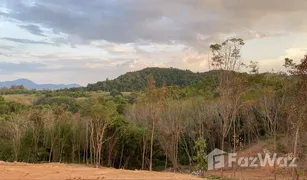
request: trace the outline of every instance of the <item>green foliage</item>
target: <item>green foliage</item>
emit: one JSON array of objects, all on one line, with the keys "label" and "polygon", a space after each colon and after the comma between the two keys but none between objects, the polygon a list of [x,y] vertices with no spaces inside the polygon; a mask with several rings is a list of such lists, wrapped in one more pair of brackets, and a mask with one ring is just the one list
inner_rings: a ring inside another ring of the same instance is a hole
[{"label": "green foliage", "polygon": [[188,70],[182,70],[174,68],[147,68],[142,70],[134,72],[129,72],[113,80],[109,80],[98,82],[94,84],[90,84],[87,86],[87,90],[92,91],[96,91],[100,90],[104,91],[108,91],[108,92],[116,90],[120,92],[132,92],[144,90],[147,86],[147,82],[150,76],[154,79],[157,87],[162,87],[163,83],[165,82],[167,86],[176,85],[180,87],[184,87],[188,85],[196,84],[199,81],[203,80],[206,73],[194,73]]},{"label": "green foliage", "polygon": [[193,157],[193,160],[196,161],[197,165],[196,164],[197,169],[201,171],[201,172],[203,176],[204,171],[208,170],[207,169],[208,162],[207,161],[207,156],[206,152],[207,148],[207,144],[206,140],[202,137],[200,137],[195,143],[194,149],[196,150],[196,156]]},{"label": "green foliage", "polygon": [[305,176],[305,171],[301,169],[297,169],[299,170],[296,170],[297,175],[300,176]]},{"label": "green foliage", "polygon": [[78,106],[76,101],[75,98],[74,98],[67,96],[63,96],[47,97],[43,96],[38,98],[37,98],[35,102],[34,101],[34,105],[38,106],[42,105],[59,106],[66,106],[70,112],[76,113],[78,110]]},{"label": "green foliage", "polygon": [[110,93],[110,95],[114,97],[119,96],[123,96],[121,92],[116,89],[112,89]]},{"label": "green foliage", "polygon": [[0,116],[8,113],[9,109],[8,105],[6,104],[3,97],[1,95],[0,97]]},{"label": "green foliage", "polygon": [[16,85],[18,86],[12,86],[11,88],[1,87],[0,88],[0,95],[18,94],[34,94],[38,91],[34,90],[30,90],[26,89],[22,86]]},{"label": "green foliage", "polygon": [[116,105],[113,101],[109,100],[102,99],[89,98],[84,101],[80,102],[81,110],[81,115],[89,117],[95,119],[110,120],[110,117],[114,116],[116,113]]},{"label": "green foliage", "polygon": [[8,115],[12,113],[16,113],[21,111],[26,108],[25,105],[15,102],[6,102],[2,96],[0,96],[0,120],[3,119],[8,118]]},{"label": "green foliage", "polygon": [[245,44],[243,40],[239,38],[230,38],[232,39],[228,39],[220,44],[213,44],[209,47],[212,51],[213,56],[212,58],[211,65],[214,69],[218,69],[226,71],[238,71],[243,64],[240,60],[241,54],[241,49],[244,44]]},{"label": "green foliage", "polygon": [[120,114],[124,114],[124,112],[128,104],[128,100],[122,96],[120,95],[118,95],[114,97],[114,101],[116,105],[117,112]]}]

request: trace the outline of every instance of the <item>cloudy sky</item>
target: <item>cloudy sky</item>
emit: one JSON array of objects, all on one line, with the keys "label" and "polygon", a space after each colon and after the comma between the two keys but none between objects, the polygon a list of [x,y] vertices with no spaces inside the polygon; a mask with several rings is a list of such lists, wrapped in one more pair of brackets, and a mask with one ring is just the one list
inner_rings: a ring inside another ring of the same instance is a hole
[{"label": "cloudy sky", "polygon": [[307,47],[307,0],[178,0],[0,0],[0,81],[11,80],[19,78],[27,78],[39,83],[78,83],[83,85],[108,78],[112,79],[128,71],[138,70],[148,66],[163,67],[174,67],[196,71],[204,71],[208,70],[207,62],[210,44],[221,41],[229,37],[240,37],[244,39],[246,44],[243,50],[244,61],[260,61],[261,71],[281,70],[284,57],[290,57],[299,58],[305,51]]}]

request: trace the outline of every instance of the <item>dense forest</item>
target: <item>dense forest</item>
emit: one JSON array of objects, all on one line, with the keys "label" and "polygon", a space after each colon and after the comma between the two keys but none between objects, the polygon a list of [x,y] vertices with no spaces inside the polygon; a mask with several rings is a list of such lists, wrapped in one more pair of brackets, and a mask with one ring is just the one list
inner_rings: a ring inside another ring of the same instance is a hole
[{"label": "dense forest", "polygon": [[195,73],[189,70],[182,70],[174,68],[160,68],[146,68],[142,70],[133,72],[129,72],[113,80],[108,80],[100,82],[93,84],[88,84],[87,90],[92,91],[102,90],[103,91],[108,91],[117,90],[123,92],[128,92],[144,90],[146,88],[149,77],[150,78],[154,79],[157,87],[162,87],[164,82],[167,86],[171,86],[175,85],[180,87],[184,87],[190,85],[194,85],[203,80],[205,76],[210,74],[214,74],[214,71],[210,72],[200,73]]},{"label": "dense forest", "polygon": [[[296,65],[292,59],[285,59],[286,72],[274,73],[260,73],[257,63],[251,61],[249,73],[238,73],[243,65],[241,57],[241,48],[245,43],[240,39],[228,39],[224,43],[211,45],[212,54],[211,67],[215,70],[208,73],[195,73],[186,70],[153,68],[145,69],[141,71],[128,73],[114,80],[109,80],[90,85],[85,89],[69,89],[58,91],[28,91],[20,87],[2,90],[4,95],[0,99],[0,159],[5,161],[82,163],[91,165],[130,169],[182,171],[184,169],[206,171],[205,155],[215,148],[230,152],[237,152],[259,141],[264,140],[271,142],[270,151],[282,154],[291,153],[299,159],[299,167],[293,168],[292,177],[299,177],[299,172],[304,171],[303,165],[306,161],[307,145],[306,141],[307,95],[307,55]],[[12,91],[16,93],[27,92],[24,96],[33,98],[30,104],[8,100]],[[112,93],[102,93],[101,89]]]}]

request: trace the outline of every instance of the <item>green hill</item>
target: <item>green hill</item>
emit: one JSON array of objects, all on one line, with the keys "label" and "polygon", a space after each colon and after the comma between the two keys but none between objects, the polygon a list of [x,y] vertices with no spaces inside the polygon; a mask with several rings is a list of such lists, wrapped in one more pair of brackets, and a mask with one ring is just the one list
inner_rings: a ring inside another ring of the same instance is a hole
[{"label": "green hill", "polygon": [[200,72],[195,73],[189,70],[182,70],[174,68],[160,68],[154,67],[152,68],[146,68],[142,70],[133,72],[129,72],[113,80],[108,80],[99,82],[92,84],[88,84],[87,90],[91,91],[95,91],[99,90],[106,91],[117,90],[123,92],[139,91],[145,89],[147,85],[148,80],[151,76],[155,81],[157,87],[161,87],[164,82],[165,82],[167,86],[176,85],[183,87],[189,85],[191,85],[203,80],[205,75],[209,74],[211,72],[199,73]]}]

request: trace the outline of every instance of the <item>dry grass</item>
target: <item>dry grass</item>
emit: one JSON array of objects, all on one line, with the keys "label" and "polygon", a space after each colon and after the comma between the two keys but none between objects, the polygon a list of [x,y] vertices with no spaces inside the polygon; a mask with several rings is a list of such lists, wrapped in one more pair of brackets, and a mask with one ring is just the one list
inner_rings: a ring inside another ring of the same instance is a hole
[{"label": "dry grass", "polygon": [[108,96],[110,95],[110,92],[100,91],[96,91],[98,92],[90,92],[90,96],[95,97]]},{"label": "dry grass", "polygon": [[[90,92],[90,96],[95,97],[101,97],[104,96],[102,97],[110,96],[110,92],[100,91],[96,91],[98,92]],[[121,92],[124,97],[126,97],[130,95],[132,93],[130,92]]]},{"label": "dry grass", "polygon": [[131,94],[131,92],[120,92],[122,93],[124,97],[130,96]]},{"label": "dry grass", "polygon": [[21,94],[18,94],[14,95],[4,95],[4,97],[5,101],[12,102],[16,102],[21,103],[27,105],[32,105],[35,100],[37,97],[34,95],[27,95]]}]

